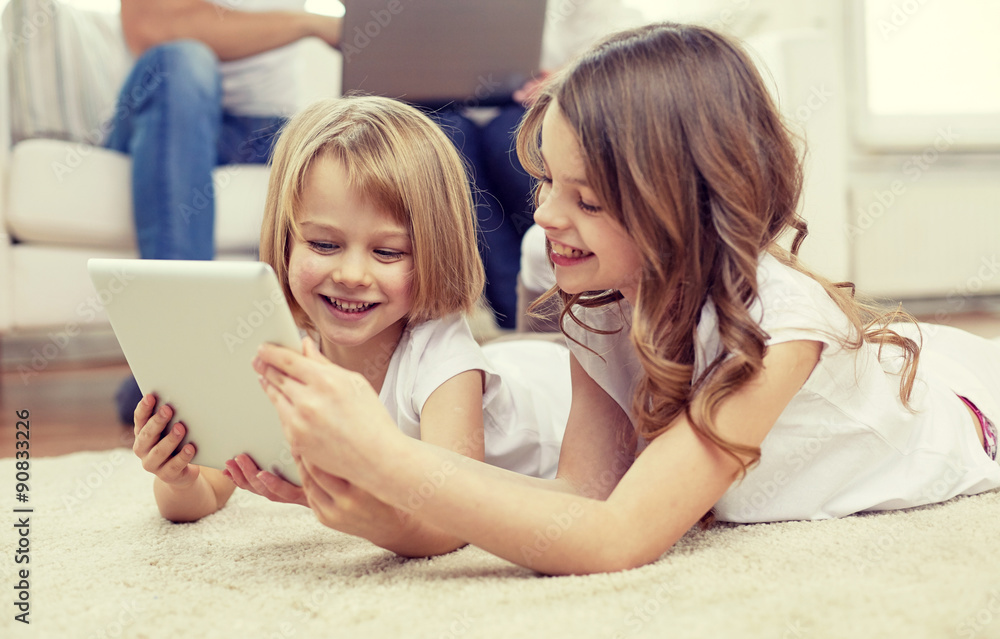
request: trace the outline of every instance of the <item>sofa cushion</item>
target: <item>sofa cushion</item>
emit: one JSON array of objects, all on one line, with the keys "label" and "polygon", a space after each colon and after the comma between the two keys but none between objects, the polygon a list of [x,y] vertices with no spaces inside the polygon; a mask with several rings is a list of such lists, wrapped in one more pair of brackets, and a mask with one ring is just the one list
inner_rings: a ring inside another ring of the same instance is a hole
[{"label": "sofa cushion", "polygon": [[8,4],[3,13],[4,39],[8,46],[12,142],[34,137],[46,137],[100,144],[107,135],[107,122],[113,114],[118,91],[132,63],[132,57],[125,44],[119,14],[79,9],[58,0],[18,0]]},{"label": "sofa cushion", "polygon": [[[90,145],[54,140],[24,140],[13,148],[9,166],[9,199],[6,214],[7,232],[18,241],[111,249],[135,249],[135,234],[131,198],[131,160],[127,155]],[[216,168],[213,178],[216,198],[216,248],[218,252],[252,251],[258,244],[267,186],[268,167],[263,165],[229,165]]]}]

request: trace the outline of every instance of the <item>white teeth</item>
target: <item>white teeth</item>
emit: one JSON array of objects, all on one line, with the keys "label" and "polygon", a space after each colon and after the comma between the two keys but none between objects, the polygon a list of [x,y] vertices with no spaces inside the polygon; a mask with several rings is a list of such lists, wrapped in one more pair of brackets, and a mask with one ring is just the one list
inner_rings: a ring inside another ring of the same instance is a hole
[{"label": "white teeth", "polygon": [[375,303],[366,303],[341,301],[336,299],[327,297],[327,300],[335,307],[339,310],[346,312],[361,312],[369,309],[375,305]]},{"label": "white teeth", "polygon": [[561,256],[573,258],[580,258],[591,254],[592,253],[570,247],[551,241],[552,251]]}]

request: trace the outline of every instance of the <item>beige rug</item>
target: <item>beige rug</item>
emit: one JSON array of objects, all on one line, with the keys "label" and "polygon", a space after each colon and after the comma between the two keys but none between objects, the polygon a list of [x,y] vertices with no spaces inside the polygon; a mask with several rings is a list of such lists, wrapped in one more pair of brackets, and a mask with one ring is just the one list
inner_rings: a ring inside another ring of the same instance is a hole
[{"label": "beige rug", "polygon": [[[0,637],[229,637],[252,638],[321,637],[613,637],[728,638],[867,637],[1000,638],[1000,491],[911,511],[851,517],[840,521],[718,526],[707,532],[691,531],[676,548],[650,566],[624,573],[579,577],[545,578],[471,547],[432,560],[403,560],[355,538],[324,529],[305,508],[275,504],[240,491],[224,510],[193,525],[171,525],[158,517],[150,490],[151,479],[126,449],[31,460],[30,502],[15,502],[14,459],[0,459],[3,507]],[[29,626],[15,621],[20,580],[17,569],[28,568]],[[16,564],[20,517],[28,516],[28,564]],[[27,505],[32,513],[12,512]]]}]

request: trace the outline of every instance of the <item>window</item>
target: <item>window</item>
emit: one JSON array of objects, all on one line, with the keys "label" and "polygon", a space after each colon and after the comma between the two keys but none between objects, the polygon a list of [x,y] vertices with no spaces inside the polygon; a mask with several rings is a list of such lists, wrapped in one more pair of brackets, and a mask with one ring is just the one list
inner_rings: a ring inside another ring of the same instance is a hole
[{"label": "window", "polygon": [[854,66],[848,69],[848,78],[854,84],[855,135],[859,144],[871,150],[915,149],[946,142],[951,150],[1000,150],[1000,39],[996,36],[1000,23],[1000,3],[995,0],[950,0],[943,2],[928,0],[853,0],[849,32],[855,34],[847,44],[854,56]]}]

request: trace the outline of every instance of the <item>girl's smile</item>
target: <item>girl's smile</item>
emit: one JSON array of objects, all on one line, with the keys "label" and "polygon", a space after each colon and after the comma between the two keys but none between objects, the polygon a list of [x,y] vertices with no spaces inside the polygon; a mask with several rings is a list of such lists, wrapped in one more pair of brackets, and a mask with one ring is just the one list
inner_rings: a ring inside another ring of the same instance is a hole
[{"label": "girl's smile", "polygon": [[577,265],[588,259],[593,257],[594,253],[575,248],[550,239],[549,241],[551,248],[551,259],[556,266],[567,267]]},{"label": "girl's smile", "polygon": [[641,270],[638,249],[623,227],[603,209],[587,180],[584,159],[575,133],[554,100],[544,115],[541,137],[541,153],[545,169],[534,219],[544,230],[550,247],[550,257],[555,267],[556,279],[560,289],[570,294],[603,290],[618,290],[632,302]]},{"label": "girl's smile", "polygon": [[349,321],[354,321],[359,320],[365,316],[376,307],[380,303],[376,302],[369,303],[357,301],[351,301],[324,296],[321,296],[329,307],[330,312],[336,314],[343,319]]},{"label": "girl's smile", "polygon": [[308,171],[296,214],[301,237],[294,239],[288,263],[289,285],[296,300],[320,334],[321,351],[337,363],[350,367],[351,362],[365,361],[373,348],[375,352],[395,347],[412,307],[411,282],[413,267],[412,244],[408,228],[368,199],[360,197],[350,185],[347,172],[335,156],[318,156]]}]

